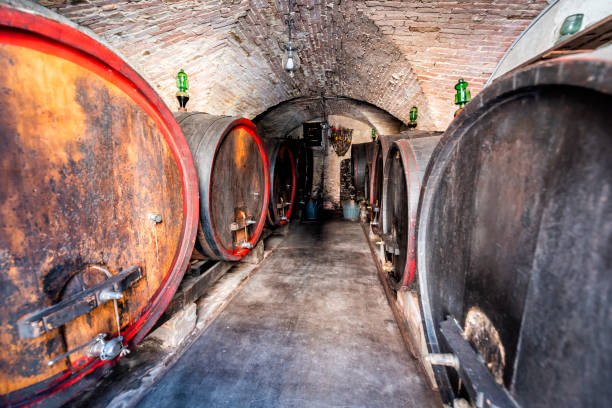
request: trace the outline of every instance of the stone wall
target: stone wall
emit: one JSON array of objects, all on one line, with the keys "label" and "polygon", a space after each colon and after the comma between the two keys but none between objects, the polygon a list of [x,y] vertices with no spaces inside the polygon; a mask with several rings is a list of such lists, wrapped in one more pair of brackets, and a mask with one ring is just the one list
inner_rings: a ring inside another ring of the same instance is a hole
[{"label": "stone wall", "polygon": [[341,160],[340,165],[340,204],[354,197],[355,193],[355,188],[352,182],[351,159],[347,159]]}]

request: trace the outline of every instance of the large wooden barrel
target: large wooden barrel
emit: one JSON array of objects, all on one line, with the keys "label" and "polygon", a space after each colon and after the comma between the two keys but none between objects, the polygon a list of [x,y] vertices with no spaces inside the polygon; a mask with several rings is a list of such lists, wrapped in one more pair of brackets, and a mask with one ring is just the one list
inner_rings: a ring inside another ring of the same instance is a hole
[{"label": "large wooden barrel", "polygon": [[293,154],[295,160],[296,172],[296,192],[295,201],[302,210],[306,203],[309,199],[312,192],[313,170],[313,150],[301,140],[293,140],[290,141]]},{"label": "large wooden barrel", "polygon": [[268,221],[271,226],[279,226],[287,224],[289,221],[293,210],[296,193],[296,165],[292,150],[291,145],[286,139],[266,139],[266,144],[268,151],[270,166],[270,196],[268,210]]},{"label": "large wooden barrel", "polygon": [[612,373],[612,320],[610,316],[612,293],[612,60],[601,60],[597,54],[581,58],[563,58],[527,67],[495,81],[470,102],[452,122],[435,151],[423,182],[417,241],[417,267],[424,328],[431,353],[452,353],[459,359],[460,393],[457,370],[436,366],[437,382],[447,403],[458,394],[489,402],[487,406],[558,407],[607,407],[612,399],[610,380]]},{"label": "large wooden barrel", "polygon": [[394,287],[398,290],[410,288],[414,280],[416,267],[415,260],[416,229],[417,213],[422,178],[432,153],[441,136],[431,136],[408,139],[401,139],[396,141],[389,147],[384,169],[382,203],[382,234],[386,252],[392,267],[388,274]]},{"label": "large wooden barrel", "polygon": [[353,184],[355,188],[355,195],[358,200],[365,198],[366,190],[366,169],[371,161],[374,150],[375,142],[353,144],[351,147],[351,172]]},{"label": "large wooden barrel", "polygon": [[388,150],[393,143],[397,140],[409,138],[408,132],[403,132],[395,135],[380,135],[373,148],[372,159],[368,173],[370,186],[368,189],[368,198],[371,209],[370,215],[371,221],[370,225],[373,232],[377,234],[382,233],[382,221],[381,217],[383,182],[384,164],[386,160]]},{"label": "large wooden barrel", "polygon": [[160,97],[126,62],[92,35],[50,11],[29,2],[14,1],[0,5],[0,182],[0,349],[0,406],[28,405],[43,401],[47,407],[63,404],[105,372],[129,348],[142,339],[167,306],[183,276],[193,248],[197,226],[198,189],[194,166],[181,129]]},{"label": "large wooden barrel", "polygon": [[200,195],[200,218],[196,248],[206,258],[219,260],[234,261],[241,259],[258,241],[265,225],[270,183],[267,152],[262,139],[257,134],[256,126],[248,119],[189,112],[180,112],[175,115],[184,133],[193,156],[198,175]]}]

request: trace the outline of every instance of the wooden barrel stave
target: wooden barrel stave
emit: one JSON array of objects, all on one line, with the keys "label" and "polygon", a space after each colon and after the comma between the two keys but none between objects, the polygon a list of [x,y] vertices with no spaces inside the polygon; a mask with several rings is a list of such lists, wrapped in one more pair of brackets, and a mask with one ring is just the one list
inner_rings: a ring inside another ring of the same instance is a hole
[{"label": "wooden barrel stave", "polygon": [[[198,174],[200,194],[200,219],[196,248],[205,257],[209,259],[232,261],[239,260],[249,252],[251,247],[255,246],[263,230],[268,205],[269,185],[269,171],[267,153],[263,141],[257,134],[255,125],[250,120],[232,117],[217,116],[196,112],[180,112],[175,115],[184,133],[193,155]],[[246,226],[247,238],[245,245],[244,217],[256,222]],[[241,228],[232,230],[232,224]]]},{"label": "wooden barrel stave", "polygon": [[[5,352],[1,354],[0,399],[4,405],[30,404],[44,399],[47,405],[61,405],[109,368],[117,359],[103,360],[86,355],[82,349],[51,364],[46,363],[104,333],[112,340],[117,334],[112,301],[98,306],[92,299],[83,313],[66,308],[72,296],[79,300],[84,291],[131,267],[139,267],[142,272],[138,280],[127,286],[118,302],[122,343],[131,346],[141,340],[164,310],[182,278],[195,240],[198,194],[195,172],[189,151],[179,127],[159,96],[131,67],[98,40],[54,13],[30,3],[14,2],[0,6],[0,81],[5,92],[0,104],[0,139],[4,146],[0,158],[0,263],[2,270],[3,299],[0,314],[0,343]],[[49,313],[52,305],[63,308],[58,320],[41,330],[27,322],[39,313]]]},{"label": "wooden barrel stave", "polygon": [[406,289],[413,284],[416,266],[415,261],[415,248],[417,211],[422,179],[431,155],[441,136],[431,136],[412,139],[401,139],[394,142],[389,148],[385,162],[382,202],[382,233],[386,249],[389,253],[393,269],[390,274],[396,289]]},{"label": "wooden barrel stave", "polygon": [[268,150],[270,166],[270,196],[268,210],[268,221],[271,226],[279,226],[287,224],[291,217],[295,203],[296,193],[296,165],[290,143],[286,140],[278,139],[266,139],[266,145]]},{"label": "wooden barrel stave", "polygon": [[[449,346],[441,335],[440,326],[447,316],[454,318],[491,370],[491,375],[501,384],[502,394],[507,393],[521,406],[605,406],[612,398],[612,390],[605,383],[612,369],[609,339],[612,335],[612,324],[607,311],[612,287],[610,246],[612,242],[612,148],[610,107],[612,103],[612,62],[592,57],[559,59],[525,68],[499,79],[477,96],[451,124],[437,148],[424,178],[417,239],[417,261],[421,308],[429,350],[433,353],[449,352]],[[436,365],[436,378],[444,400],[449,402],[456,396],[457,376],[454,371]],[[474,332],[487,341],[476,342]],[[602,358],[591,358],[595,351]],[[487,325],[474,324],[480,320]]]}]

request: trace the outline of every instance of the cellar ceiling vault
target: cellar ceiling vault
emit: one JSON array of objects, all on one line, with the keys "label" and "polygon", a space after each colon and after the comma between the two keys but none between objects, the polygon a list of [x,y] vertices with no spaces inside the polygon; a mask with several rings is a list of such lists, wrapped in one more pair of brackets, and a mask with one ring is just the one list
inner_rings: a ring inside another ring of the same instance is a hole
[{"label": "cellar ceiling vault", "polygon": [[116,1],[112,0],[40,0],[39,3],[90,29],[121,52],[157,90],[169,106],[176,108],[174,75],[181,67],[189,74],[191,99],[188,106],[190,110],[253,118],[275,106],[299,98],[341,97],[365,102],[381,109],[403,122],[407,122],[410,108],[415,104],[419,109],[419,128],[431,130],[443,130],[453,117],[453,86],[460,77],[469,82],[473,96],[479,92],[510,44],[528,24],[547,4],[547,0],[479,1],[450,0],[392,1],[298,0],[294,2],[294,16],[301,66],[293,79],[282,69],[280,44],[287,39],[286,20],[289,12],[286,0],[217,0],[213,1],[169,0]]}]

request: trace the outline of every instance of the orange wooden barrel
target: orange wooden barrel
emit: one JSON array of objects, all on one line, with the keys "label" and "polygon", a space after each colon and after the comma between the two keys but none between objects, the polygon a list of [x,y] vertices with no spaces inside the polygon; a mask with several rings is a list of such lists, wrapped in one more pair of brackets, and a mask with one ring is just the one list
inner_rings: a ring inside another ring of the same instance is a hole
[{"label": "orange wooden barrel", "polygon": [[0,176],[0,344],[0,406],[20,406],[43,402],[48,406],[64,405],[84,384],[92,382],[147,333],[164,310],[180,282],[192,252],[197,226],[198,197],[197,180],[189,149],[178,124],[158,95],[130,66],[106,46],[65,19],[31,3],[14,2],[0,6]]},{"label": "orange wooden barrel", "polygon": [[199,178],[200,196],[200,220],[196,250],[208,259],[236,261],[247,255],[258,242],[266,222],[270,185],[270,174],[267,152],[263,141],[257,133],[256,127],[249,119],[224,116],[216,116],[198,112],[180,112],[175,115],[185,135],[193,156]]}]

